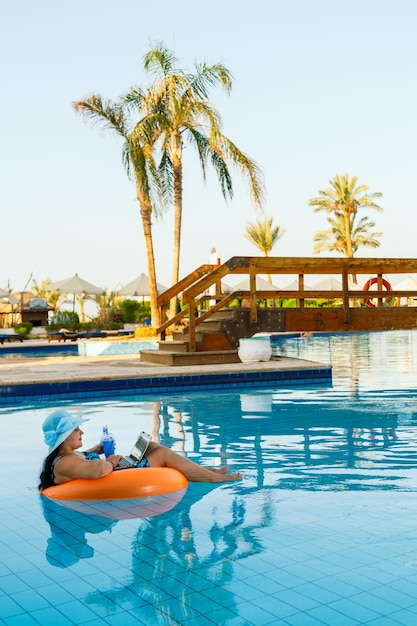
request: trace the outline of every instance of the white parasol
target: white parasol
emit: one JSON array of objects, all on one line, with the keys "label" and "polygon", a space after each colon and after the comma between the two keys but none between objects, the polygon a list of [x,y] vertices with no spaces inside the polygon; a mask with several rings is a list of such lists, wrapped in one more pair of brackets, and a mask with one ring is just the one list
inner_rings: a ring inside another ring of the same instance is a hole
[{"label": "white parasol", "polygon": [[51,283],[45,288],[45,291],[57,291],[63,294],[73,294],[74,297],[73,302],[73,311],[75,311],[75,295],[104,295],[105,290],[83,279],[76,273],[74,276]]},{"label": "white parasol", "polygon": [[[274,285],[263,278],[259,275],[256,275],[256,291],[278,291],[279,288]],[[250,280],[248,276],[247,278],[240,282],[239,284],[232,287],[233,291],[250,291]]]},{"label": "white parasol", "polygon": [[[135,296],[148,297],[150,296],[149,283],[149,279],[146,274],[142,273],[137,277],[123,287],[120,288],[117,292],[117,296]],[[159,296],[162,293],[168,289],[159,283],[157,283],[157,292]]]}]

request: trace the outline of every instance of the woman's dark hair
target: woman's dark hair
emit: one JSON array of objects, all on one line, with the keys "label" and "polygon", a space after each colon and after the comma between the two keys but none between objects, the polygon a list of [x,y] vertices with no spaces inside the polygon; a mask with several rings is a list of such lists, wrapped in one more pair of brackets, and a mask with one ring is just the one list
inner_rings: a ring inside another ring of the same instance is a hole
[{"label": "woman's dark hair", "polygon": [[39,491],[42,491],[48,487],[54,485],[52,467],[53,469],[53,462],[57,455],[58,449],[55,449],[45,458],[40,476],[40,483],[38,487]]}]

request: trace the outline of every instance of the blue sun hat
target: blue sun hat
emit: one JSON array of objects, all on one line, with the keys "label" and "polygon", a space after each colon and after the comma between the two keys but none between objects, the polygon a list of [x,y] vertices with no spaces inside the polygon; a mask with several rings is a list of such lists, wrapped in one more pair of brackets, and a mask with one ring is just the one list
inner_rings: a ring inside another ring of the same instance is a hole
[{"label": "blue sun hat", "polygon": [[56,449],[75,429],[88,419],[74,417],[67,411],[60,409],[50,414],[45,420],[42,426],[44,434],[44,441],[49,447],[49,453]]}]

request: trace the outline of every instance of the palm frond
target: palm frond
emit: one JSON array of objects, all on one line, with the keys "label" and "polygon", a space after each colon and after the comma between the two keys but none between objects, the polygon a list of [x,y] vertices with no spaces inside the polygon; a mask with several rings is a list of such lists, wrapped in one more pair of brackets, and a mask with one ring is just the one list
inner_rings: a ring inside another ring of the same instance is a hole
[{"label": "palm frond", "polygon": [[177,63],[177,59],[174,53],[167,48],[162,42],[158,41],[153,44],[153,46],[150,51],[145,54],[144,59],[144,66],[145,70],[155,75],[162,73],[165,76],[171,73],[176,67]]},{"label": "palm frond", "polygon": [[112,100],[102,98],[100,95],[94,94],[85,99],[73,102],[73,109],[93,125],[100,126],[103,131],[111,131],[116,133],[125,138],[129,133],[129,124],[121,103],[112,101]]},{"label": "palm frond", "polygon": [[205,62],[201,63],[195,63],[195,74],[188,74],[189,82],[189,88],[192,93],[194,98],[205,100],[209,99],[209,92],[210,88],[220,85],[225,90],[227,94],[230,94],[232,87],[233,81],[231,73],[224,65],[220,64],[209,65]]},{"label": "palm frond", "polygon": [[262,171],[256,162],[238,148],[231,140],[221,133],[216,133],[216,142],[220,147],[226,159],[230,159],[233,164],[244,176],[248,182],[251,199],[255,207],[260,210],[262,209],[265,201],[265,185]]}]

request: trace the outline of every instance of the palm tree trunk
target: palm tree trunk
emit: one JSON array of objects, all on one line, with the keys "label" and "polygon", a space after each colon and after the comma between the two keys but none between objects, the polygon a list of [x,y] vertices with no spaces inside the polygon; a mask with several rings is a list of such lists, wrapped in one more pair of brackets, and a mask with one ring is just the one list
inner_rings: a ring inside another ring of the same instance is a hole
[{"label": "palm tree trunk", "polygon": [[[172,157],[174,181],[174,231],[173,254],[172,277],[172,285],[178,284],[179,280],[180,254],[181,242],[182,218],[182,183],[183,179],[182,166],[182,145],[180,133],[174,133],[172,140],[171,151]],[[177,304],[177,298],[173,298],[170,303],[170,318],[176,314]]]},{"label": "palm tree trunk", "polygon": [[137,185],[137,197],[139,204],[147,255],[147,265],[149,280],[150,306],[151,308],[151,323],[152,327],[158,327],[160,324],[160,320],[159,311],[157,305],[157,285],[155,263],[152,233],[152,224],[151,220],[152,210],[149,200],[141,195],[139,185]]},{"label": "palm tree trunk", "polygon": [[79,300],[80,314],[80,321],[82,324],[85,323],[85,302],[84,298],[80,298]]},{"label": "palm tree trunk", "polygon": [[[346,258],[353,258],[352,237],[351,238],[352,233],[352,229],[351,214],[349,213],[344,213],[345,225],[346,249]],[[357,283],[357,274],[351,274],[352,282]],[[355,299],[355,306],[357,302]]]},{"label": "palm tree trunk", "polygon": [[351,225],[350,214],[345,212],[344,214],[345,224],[346,249],[346,255],[349,259],[353,257],[352,245],[351,232]]}]

